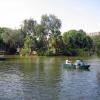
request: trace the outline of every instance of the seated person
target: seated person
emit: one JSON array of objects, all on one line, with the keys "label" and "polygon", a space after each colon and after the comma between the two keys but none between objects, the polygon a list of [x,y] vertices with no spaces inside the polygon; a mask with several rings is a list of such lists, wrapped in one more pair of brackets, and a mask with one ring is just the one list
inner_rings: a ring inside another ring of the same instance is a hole
[{"label": "seated person", "polygon": [[71,64],[71,61],[67,60],[66,59],[66,64]]},{"label": "seated person", "polygon": [[76,60],[75,64],[76,66],[80,66],[84,65],[84,62],[81,60]]}]

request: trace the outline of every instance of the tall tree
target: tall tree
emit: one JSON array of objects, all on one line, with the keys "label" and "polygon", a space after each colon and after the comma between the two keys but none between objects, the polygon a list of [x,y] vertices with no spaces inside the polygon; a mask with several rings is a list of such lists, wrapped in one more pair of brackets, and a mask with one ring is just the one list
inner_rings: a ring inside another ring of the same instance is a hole
[{"label": "tall tree", "polygon": [[76,55],[79,50],[83,50],[91,52],[90,51],[93,45],[93,43],[92,39],[88,36],[86,34],[83,30],[78,30],[80,31],[75,30],[71,30],[69,31],[64,33],[63,35],[63,39],[65,46],[66,44],[66,49],[70,51],[69,52],[73,53],[70,55],[74,55],[75,54]]},{"label": "tall tree", "polygon": [[35,28],[37,24],[36,20],[32,19],[27,19],[25,20],[24,21],[22,26],[21,24],[22,28],[22,31],[26,33],[26,34],[35,35],[36,35],[36,33]]},{"label": "tall tree", "polygon": [[69,31],[64,33],[63,36],[63,40],[66,45],[68,45],[73,48],[91,48],[92,46],[92,39],[88,36],[86,34],[83,30],[78,30],[80,31],[75,30],[71,30]]},{"label": "tall tree", "polygon": [[20,30],[14,30],[7,28],[5,28],[4,31],[1,36],[2,37],[4,44],[5,42],[6,51],[12,53],[16,52],[18,46],[22,43],[22,39],[24,38],[20,32]]},{"label": "tall tree", "polygon": [[5,46],[5,43],[3,42],[2,35],[3,31],[4,33],[4,28],[0,28],[0,50],[4,50]]},{"label": "tall tree", "polygon": [[61,20],[59,19],[54,15],[48,15],[50,16],[46,15],[42,15],[41,19],[41,23],[45,28],[45,32],[46,30],[47,35],[50,34],[55,34],[60,33],[61,24]]},{"label": "tall tree", "polygon": [[48,15],[44,14],[46,15],[42,15],[41,20],[41,24],[44,28],[45,40],[48,40],[44,42],[46,43],[48,48],[47,50],[49,53],[49,51],[53,53],[53,54],[57,54],[58,50],[58,44],[59,46],[58,41],[58,37],[62,34],[60,32],[61,24],[61,20],[59,19],[54,15]]}]

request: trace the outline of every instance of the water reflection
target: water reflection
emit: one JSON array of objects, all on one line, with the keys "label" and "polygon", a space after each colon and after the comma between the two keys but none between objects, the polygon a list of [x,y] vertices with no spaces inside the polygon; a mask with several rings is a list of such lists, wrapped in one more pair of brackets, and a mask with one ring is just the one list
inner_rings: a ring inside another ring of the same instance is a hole
[{"label": "water reflection", "polygon": [[5,62],[1,63],[0,72],[1,76],[0,77],[0,91],[1,97],[0,95],[0,100],[2,99],[9,100],[7,99],[14,100],[34,100],[32,99],[41,100],[50,100],[54,99],[57,100],[58,98],[57,85],[59,82],[58,77],[60,77],[60,72],[59,68],[55,62],[55,59],[47,58],[49,59],[42,58],[42,59],[38,57],[37,58],[25,59],[21,59],[17,61],[9,61],[4,64],[4,63]]},{"label": "water reflection", "polygon": [[[100,96],[99,98],[100,92],[100,71],[99,64],[100,66],[99,58],[90,58],[86,60],[87,62],[91,64],[90,70],[80,70],[70,69],[66,69],[62,67],[62,62],[63,64],[66,58],[64,57],[29,57],[29,58],[22,59],[24,58],[16,59],[12,59],[8,61],[2,62],[0,62],[0,100],[100,100]],[[99,63],[94,63],[97,62]]]}]

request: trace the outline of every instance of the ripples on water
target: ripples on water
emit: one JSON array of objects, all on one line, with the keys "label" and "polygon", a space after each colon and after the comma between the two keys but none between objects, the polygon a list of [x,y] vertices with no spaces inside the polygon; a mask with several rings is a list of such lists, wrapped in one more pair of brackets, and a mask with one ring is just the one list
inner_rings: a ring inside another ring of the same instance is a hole
[{"label": "ripples on water", "polygon": [[49,57],[51,58],[45,57],[34,57],[36,58],[21,59],[17,59],[8,61],[0,62],[0,100],[100,100],[100,59],[98,58],[94,58],[88,59],[85,61],[92,65],[91,66],[89,70],[76,70],[63,68],[62,64],[64,63],[65,59],[66,58],[60,57]]}]

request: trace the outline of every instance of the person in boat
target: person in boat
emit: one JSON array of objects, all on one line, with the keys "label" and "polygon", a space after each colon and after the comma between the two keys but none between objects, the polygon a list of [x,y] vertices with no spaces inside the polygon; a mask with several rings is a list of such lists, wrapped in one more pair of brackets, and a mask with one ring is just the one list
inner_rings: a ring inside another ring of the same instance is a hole
[{"label": "person in boat", "polygon": [[72,64],[70,60],[66,60],[66,64],[72,65],[70,64]]},{"label": "person in boat", "polygon": [[73,65],[79,66],[83,66],[84,64],[85,63],[81,60],[76,60],[75,64]]}]

